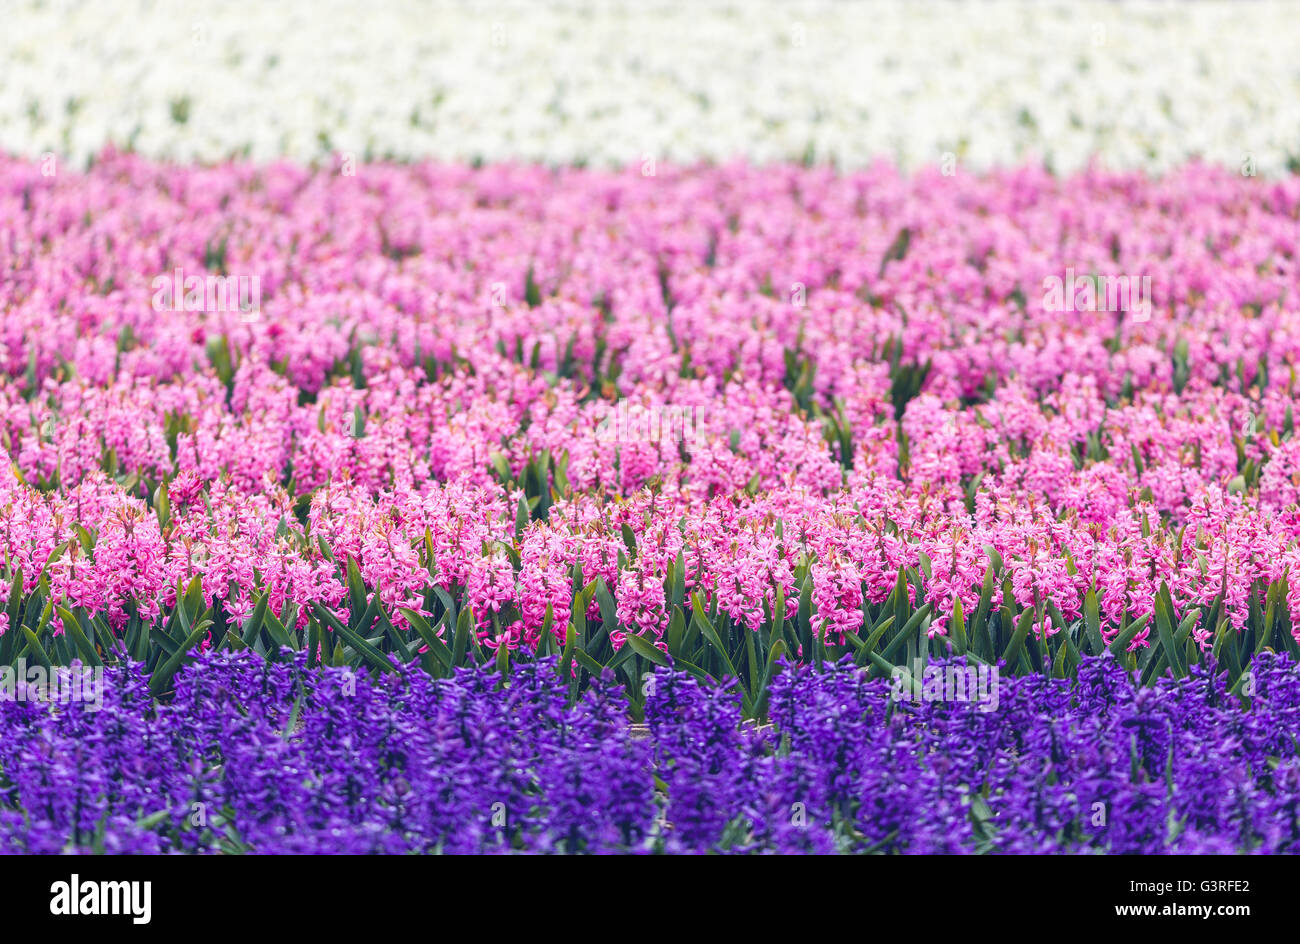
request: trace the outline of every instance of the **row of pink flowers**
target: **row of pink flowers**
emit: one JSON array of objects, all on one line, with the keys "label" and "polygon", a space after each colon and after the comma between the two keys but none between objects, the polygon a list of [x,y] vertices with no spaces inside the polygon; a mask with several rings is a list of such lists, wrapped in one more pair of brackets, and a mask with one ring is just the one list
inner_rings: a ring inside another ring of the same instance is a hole
[{"label": "row of pink flowers", "polygon": [[[461,593],[493,643],[535,645],[549,607],[558,638],[571,618],[574,566],[610,585],[623,627],[660,634],[666,627],[664,575],[680,554],[687,578],[738,623],[757,628],[781,587],[787,607],[797,607],[796,568],[810,561],[818,625],[837,638],[894,587],[900,566],[919,569],[941,634],[957,599],[971,612],[995,549],[1020,607],[1050,601],[1071,620],[1094,589],[1110,634],[1124,616],[1148,613],[1163,581],[1180,614],[1226,591],[1229,620],[1244,622],[1252,588],[1300,570],[1300,447],[1290,435],[1300,337],[1300,179],[1267,182],[1194,165],[1162,179],[1094,171],[1062,179],[1030,167],[976,177],[751,166],[659,168],[657,176],[509,166],[365,166],[352,178],[287,165],[180,168],[109,152],[88,173],[45,178],[27,162],[0,160],[0,440],[12,469],[0,476],[0,550],[31,592],[45,571],[55,597],[124,623],[130,605],[150,619],[174,603],[177,585],[201,574],[204,594],[240,620],[265,590],[275,611],[320,600],[344,614],[348,590],[316,539],[354,561],[386,608],[417,607],[431,585]],[[1058,311],[1045,302],[1044,282],[1069,272],[1151,279],[1149,318],[1122,311]],[[259,312],[156,310],[153,283],[174,272],[259,278]],[[690,438],[602,435],[621,402],[698,416]],[[549,509],[517,530],[522,481],[544,454]],[[919,393],[897,396],[909,372],[921,379]],[[1286,602],[1300,618],[1300,579]]]}]

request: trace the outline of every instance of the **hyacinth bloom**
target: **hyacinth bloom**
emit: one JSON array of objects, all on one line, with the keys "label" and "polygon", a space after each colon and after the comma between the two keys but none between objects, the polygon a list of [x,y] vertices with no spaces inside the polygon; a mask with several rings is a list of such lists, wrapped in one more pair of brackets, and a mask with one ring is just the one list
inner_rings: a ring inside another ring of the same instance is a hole
[{"label": "hyacinth bloom", "polygon": [[1300,313],[1297,35],[1286,2],[1084,0],[1048,8],[1028,0],[597,5],[379,0],[360,12],[339,0],[121,0],[122,10],[59,0],[12,0],[0,36],[0,612],[0,854],[1300,854]]},{"label": "hyacinth bloom", "polygon": [[[198,581],[193,622],[212,621],[204,645],[311,648],[325,659],[368,651],[332,631],[335,620],[383,653],[442,655],[465,611],[475,652],[622,648],[629,633],[676,659],[697,653],[696,600],[740,671],[748,672],[745,633],[761,637],[756,668],[777,657],[772,640],[809,659],[875,641],[897,663],[905,626],[936,657],[975,644],[985,661],[1010,653],[1013,669],[1045,669],[1112,646],[1146,660],[1169,631],[1162,652],[1139,667],[1181,673],[1236,638],[1235,673],[1256,647],[1295,650],[1300,483],[1293,429],[1298,182],[1249,178],[1194,164],[1161,178],[1095,169],[1061,178],[1031,167],[973,176],[776,166],[658,167],[656,175],[516,166],[366,165],[354,177],[282,163],[180,168],[106,150],[90,172],[46,177],[25,161],[0,161],[5,380],[0,383],[0,537],[11,595],[0,630],[19,620],[66,660],[77,647],[58,643],[70,612],[101,654],[131,648],[147,626],[171,620],[179,596]],[[259,307],[153,305],[156,284],[255,277]],[[1140,299],[1117,294],[1131,277],[1146,287]],[[1024,661],[1011,651],[1026,612]]]},{"label": "hyacinth bloom", "polygon": [[1203,672],[1140,689],[1112,657],[1086,660],[1073,682],[1032,677],[996,680],[996,708],[986,699],[902,699],[891,683],[844,664],[817,671],[787,667],[772,689],[770,726],[742,725],[739,699],[729,685],[706,685],[688,674],[660,668],[646,704],[647,734],[632,729],[624,694],[607,673],[574,704],[552,658],[518,668],[505,682],[486,668],[435,681],[414,666],[374,681],[349,669],[309,670],[302,655],[276,664],[247,653],[207,656],[180,672],[171,704],[155,704],[139,665],[108,670],[97,712],[77,703],[0,700],[0,852],[253,852],[257,853],[706,852],[1294,853],[1300,850],[1300,772],[1291,745],[1300,733],[1300,676],[1289,659],[1266,654],[1254,662],[1251,707],[1226,691],[1224,674]]},{"label": "hyacinth bloom", "polygon": [[671,0],[645,5],[440,0],[435,11],[416,1],[378,0],[360,11],[344,0],[284,0],[271,6],[252,0],[119,0],[110,7],[62,0],[8,0],[0,49],[8,80],[0,89],[0,147],[38,161],[44,155],[81,165],[110,140],[158,158],[210,162],[245,153],[257,160],[330,160],[343,173],[355,173],[367,153],[464,162],[526,160],[552,165],[618,166],[747,156],[758,162],[808,159],[861,168],[885,154],[910,168],[937,162],[962,172],[1040,159],[1063,171],[1077,169],[1096,153],[1114,166],[1162,172],[1196,155],[1262,175],[1286,173],[1295,160],[1296,42],[1293,7],[1284,0],[1202,0],[1154,4],[1146,0],[1083,0],[1047,5],[1031,0],[853,2],[754,0],[732,5]]}]

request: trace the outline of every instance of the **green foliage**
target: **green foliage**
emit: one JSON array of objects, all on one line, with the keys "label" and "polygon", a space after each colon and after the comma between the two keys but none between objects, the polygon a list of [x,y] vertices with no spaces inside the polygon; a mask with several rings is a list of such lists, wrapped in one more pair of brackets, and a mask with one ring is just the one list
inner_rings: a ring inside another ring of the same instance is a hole
[{"label": "green foliage", "polygon": [[[241,624],[230,619],[220,599],[207,603],[199,576],[176,588],[176,604],[149,622],[130,604],[123,627],[111,629],[105,618],[52,600],[47,573],[26,593],[21,571],[7,572],[9,632],[0,637],[0,666],[25,661],[46,666],[142,661],[151,675],[151,692],[165,699],[172,679],[205,638],[213,650],[253,650],[269,660],[282,659],[284,650],[307,650],[309,664],[344,665],[373,674],[394,671],[394,664],[416,661],[434,677],[445,677],[458,668],[492,663],[505,676],[514,660],[555,656],[575,698],[594,676],[612,670],[628,690],[634,717],[641,713],[649,677],[657,666],[671,665],[704,679],[737,678],[746,716],[764,718],[770,684],[785,658],[820,665],[847,657],[872,675],[916,685],[916,668],[937,657],[962,659],[972,664],[999,665],[1008,674],[1038,673],[1070,678],[1084,657],[1109,652],[1146,684],[1165,674],[1178,678],[1212,659],[1246,698],[1244,670],[1253,654],[1273,649],[1300,658],[1286,602],[1287,578],[1252,588],[1246,624],[1237,631],[1224,616],[1224,595],[1177,618],[1168,586],[1159,588],[1151,614],[1127,614],[1116,624],[1103,623],[1095,590],[1086,592],[1079,617],[1068,621],[1051,601],[1019,607],[1000,556],[992,547],[978,603],[970,613],[957,601],[947,615],[945,633],[929,635],[938,610],[924,596],[930,561],[899,570],[892,591],[879,603],[863,603],[861,624],[842,639],[826,639],[812,594],[811,561],[802,555],[793,568],[795,596],[776,586],[753,630],[719,610],[716,596],[699,587],[690,589],[683,556],[668,564],[663,582],[668,617],[660,640],[620,624],[613,592],[601,577],[585,583],[579,566],[573,568],[572,620],[560,627],[549,605],[536,654],[528,646],[487,648],[460,588],[429,587],[420,608],[388,609],[365,583],[355,559],[336,557],[325,539],[318,538],[323,559],[333,562],[347,594],[337,606],[316,603],[302,612],[291,602],[275,613],[264,590],[255,590],[255,608]],[[55,549],[51,561],[69,553],[93,554],[93,535]],[[505,611],[488,624],[493,635],[519,615]],[[626,562],[637,554],[635,535],[625,529]],[[436,575],[430,539],[422,549],[432,577]],[[1003,604],[992,605],[1000,585]]]}]

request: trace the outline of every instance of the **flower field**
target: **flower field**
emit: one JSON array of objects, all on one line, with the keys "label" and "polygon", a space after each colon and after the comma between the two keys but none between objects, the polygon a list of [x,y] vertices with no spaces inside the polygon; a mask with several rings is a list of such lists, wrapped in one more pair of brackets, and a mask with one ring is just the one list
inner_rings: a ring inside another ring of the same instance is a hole
[{"label": "flower field", "polygon": [[[1300,849],[1300,446],[1296,365],[1300,358],[1300,138],[1289,6],[1127,2],[1047,8],[1023,40],[1023,4],[587,9],[386,4],[344,39],[338,12],[229,3],[141,9],[123,33],[93,5],[24,3],[0,49],[15,64],[0,86],[0,852],[1292,853]],[[1019,51],[967,82],[973,42]],[[88,71],[69,74],[50,33],[88,57]],[[640,55],[606,39],[646,34]],[[208,69],[178,71],[166,48]],[[327,78],[310,51],[332,49]]]},{"label": "flower field", "polygon": [[646,159],[725,162],[743,154],[758,162],[805,160],[862,168],[883,157],[909,170],[938,163],[947,153],[971,170],[1043,161],[1063,172],[1080,169],[1098,155],[1118,169],[1168,170],[1197,157],[1237,168],[1248,160],[1262,174],[1292,173],[1300,160],[1300,41],[1291,0],[1184,0],[1084,0],[1047,4],[1035,0],[839,2],[835,0],[655,0],[651,3],[563,0],[381,0],[361,8],[345,0],[292,0],[272,5],[253,0],[9,0],[0,45],[0,149],[35,158],[48,151],[82,164],[110,141],[155,158],[214,161],[235,156],[308,162],[344,152],[368,159],[516,162],[623,167]]},{"label": "flower field", "polygon": [[0,821],[0,851],[144,853],[172,852],[277,853],[547,852],[1004,853],[1076,852],[1287,853],[1297,852],[1300,763],[1290,755],[1300,728],[1300,677],[1288,657],[1264,655],[1256,664],[1258,692],[1250,712],[1205,672],[1139,689],[1112,657],[1084,660],[1075,683],[1029,675],[1006,683],[993,710],[941,701],[899,701],[885,680],[873,681],[847,663],[818,672],[791,669],[773,681],[771,726],[744,726],[737,692],[702,685],[688,674],[661,668],[652,677],[644,730],[628,726],[625,693],[607,674],[573,704],[553,658],[517,668],[505,689],[494,672],[465,670],[436,681],[414,665],[374,681],[339,669],[310,670],[302,657],[271,663],[246,653],[211,657],[177,675],[175,700],[157,707],[138,667],[113,670],[101,714],[75,703],[53,714],[33,702],[0,704],[0,762],[9,774]]},{"label": "flower field", "polygon": [[[760,708],[777,658],[832,661],[847,652],[874,672],[949,653],[1060,677],[1107,648],[1149,678],[1215,658],[1238,676],[1255,650],[1296,651],[1300,598],[1287,579],[1300,558],[1293,400],[1300,186],[1194,167],[1166,179],[1097,173],[1060,179],[1030,171],[967,178],[737,166],[641,173],[373,165],[355,178],[288,167],[178,169],[108,153],[89,173],[44,180],[28,165],[5,166],[5,211],[18,222],[5,254],[7,319],[0,415],[8,460],[0,535],[9,587],[0,660],[134,659],[170,671],[188,649],[307,649],[310,659],[389,669],[389,653],[441,675],[458,666],[558,653],[581,680],[610,664],[633,688],[654,663],[745,682],[747,710]],[[1144,272],[1126,311],[1052,311],[1053,258],[1072,259],[1077,303],[1116,272]],[[256,270],[266,299],[256,310],[209,311],[208,281]]]}]

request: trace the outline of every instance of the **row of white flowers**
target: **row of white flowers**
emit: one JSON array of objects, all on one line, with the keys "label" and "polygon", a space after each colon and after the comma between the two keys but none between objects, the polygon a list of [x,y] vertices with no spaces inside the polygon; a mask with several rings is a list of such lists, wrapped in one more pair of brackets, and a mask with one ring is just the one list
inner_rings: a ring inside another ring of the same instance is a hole
[{"label": "row of white flowers", "polygon": [[622,165],[656,161],[816,159],[857,167],[882,156],[910,167],[979,168],[1038,158],[1063,171],[1097,156],[1107,165],[1161,170],[1194,156],[1268,175],[1300,162],[1300,11],[1296,4],[1229,0],[1038,2],[798,2],[659,0],[494,3],[435,0],[115,0],[0,0],[0,151],[36,157],[48,152],[82,162],[110,141],[156,157],[213,160],[235,154],[314,161],[340,152],[364,158],[517,160]]}]

